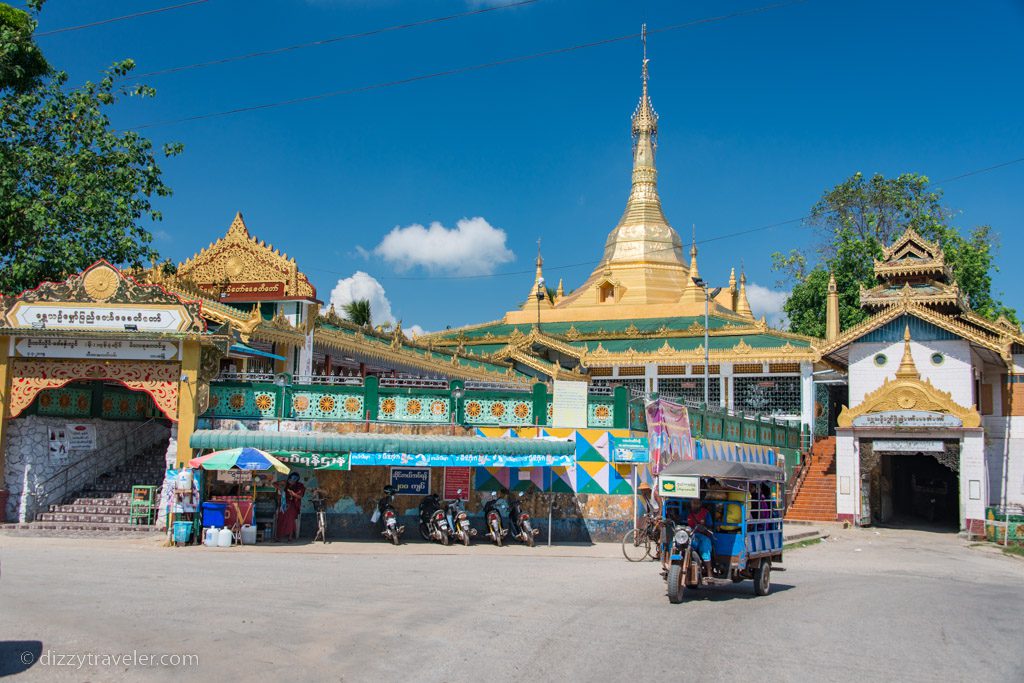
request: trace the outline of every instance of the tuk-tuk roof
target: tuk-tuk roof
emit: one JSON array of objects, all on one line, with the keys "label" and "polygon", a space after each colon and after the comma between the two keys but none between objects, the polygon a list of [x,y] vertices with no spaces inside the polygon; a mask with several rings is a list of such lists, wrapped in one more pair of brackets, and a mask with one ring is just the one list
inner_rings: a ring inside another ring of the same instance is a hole
[{"label": "tuk-tuk roof", "polygon": [[750,463],[722,460],[685,460],[672,463],[662,470],[660,474],[707,477],[722,479],[781,482],[784,477],[784,470],[778,467],[759,463]]}]

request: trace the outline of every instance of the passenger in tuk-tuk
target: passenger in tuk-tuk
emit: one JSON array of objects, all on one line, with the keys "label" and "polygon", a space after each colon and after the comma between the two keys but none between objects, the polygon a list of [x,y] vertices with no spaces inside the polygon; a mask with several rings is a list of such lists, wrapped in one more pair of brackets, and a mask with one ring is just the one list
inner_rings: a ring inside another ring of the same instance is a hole
[{"label": "passenger in tuk-tuk", "polygon": [[[712,516],[709,510],[702,506],[699,499],[690,499],[690,510],[687,520],[687,525],[694,529],[692,545],[699,555],[704,567],[704,584],[708,583],[712,574],[711,552],[712,548],[711,536]],[[696,531],[698,525],[702,525],[707,530],[706,534]]]}]

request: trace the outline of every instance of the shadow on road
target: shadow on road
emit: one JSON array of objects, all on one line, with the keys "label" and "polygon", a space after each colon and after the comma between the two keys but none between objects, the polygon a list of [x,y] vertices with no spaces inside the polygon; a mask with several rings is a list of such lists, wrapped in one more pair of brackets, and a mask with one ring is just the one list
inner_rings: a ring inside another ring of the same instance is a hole
[{"label": "shadow on road", "polygon": [[42,653],[42,642],[35,640],[27,640],[25,641],[0,641],[0,677],[22,673],[32,667],[39,659]]},{"label": "shadow on road", "polygon": [[[683,602],[693,602],[697,601],[718,602],[738,599],[745,600],[761,597],[755,595],[752,582],[744,581],[730,586],[714,586],[699,588],[687,588],[684,592]],[[769,598],[772,594],[785,592],[795,587],[791,585],[772,583]]]}]

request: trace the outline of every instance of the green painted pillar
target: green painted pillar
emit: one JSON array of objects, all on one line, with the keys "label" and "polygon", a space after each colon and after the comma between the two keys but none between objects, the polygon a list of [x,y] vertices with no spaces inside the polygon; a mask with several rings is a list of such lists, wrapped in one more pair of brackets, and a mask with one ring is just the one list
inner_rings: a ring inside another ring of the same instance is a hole
[{"label": "green painted pillar", "polygon": [[534,421],[536,426],[548,426],[547,409],[548,396],[547,385],[541,382],[533,383],[532,390],[532,400]]},{"label": "green painted pillar", "polygon": [[[465,393],[464,382],[460,380],[454,380],[449,382],[449,405],[450,415],[454,416],[454,423],[458,425],[463,425],[465,421],[464,418]],[[460,394],[461,399],[456,399],[455,394]]]},{"label": "green painted pillar", "polygon": [[368,376],[364,378],[364,411],[367,417],[371,421],[376,421],[378,418],[379,398],[379,379],[375,376]]},{"label": "green painted pillar", "polygon": [[629,392],[625,386],[620,385],[614,388],[613,393],[613,426],[617,429],[628,429],[630,425],[629,422]]}]

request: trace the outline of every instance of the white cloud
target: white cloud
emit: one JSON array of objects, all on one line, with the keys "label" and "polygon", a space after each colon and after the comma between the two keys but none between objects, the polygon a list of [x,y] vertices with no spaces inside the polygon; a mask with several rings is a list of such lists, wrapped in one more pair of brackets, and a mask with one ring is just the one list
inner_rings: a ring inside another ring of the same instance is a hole
[{"label": "white cloud", "polygon": [[766,316],[768,323],[774,327],[788,327],[788,320],[783,310],[783,306],[791,292],[774,290],[751,282],[746,288],[747,298],[755,317]]},{"label": "white cloud", "polygon": [[343,306],[356,300],[366,299],[370,302],[372,322],[374,326],[389,323],[394,323],[394,319],[390,302],[386,295],[384,287],[373,277],[362,271],[356,271],[353,275],[347,278],[339,279],[330,296],[330,304],[333,304],[338,315],[344,317]]},{"label": "white cloud", "polygon": [[409,338],[416,337],[420,337],[428,333],[428,332],[418,325],[415,324],[403,329],[405,333]]},{"label": "white cloud", "polygon": [[492,226],[482,217],[460,219],[454,228],[447,228],[437,221],[428,227],[418,224],[393,228],[373,251],[401,272],[418,266],[432,272],[445,272],[461,275],[484,275],[493,273],[497,266],[513,261],[516,255],[506,246],[507,235],[504,230]]}]

